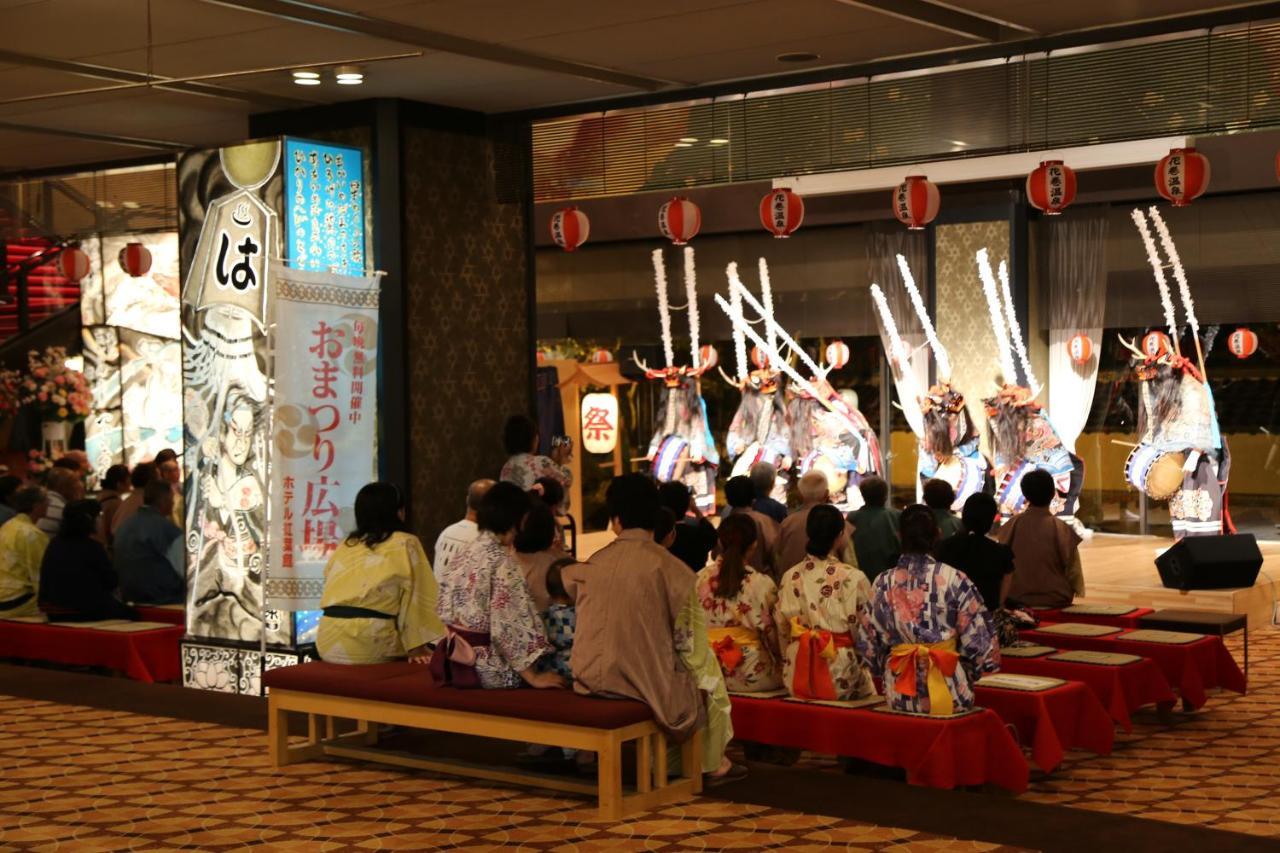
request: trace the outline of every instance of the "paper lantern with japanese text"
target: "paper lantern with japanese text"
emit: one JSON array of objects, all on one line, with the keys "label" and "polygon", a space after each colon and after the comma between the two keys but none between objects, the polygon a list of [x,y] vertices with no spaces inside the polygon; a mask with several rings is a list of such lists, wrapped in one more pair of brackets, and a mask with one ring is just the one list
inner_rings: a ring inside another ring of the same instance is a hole
[{"label": "paper lantern with japanese text", "polygon": [[1088,363],[1092,357],[1094,349],[1092,339],[1081,331],[1070,338],[1067,344],[1068,354],[1074,364],[1083,365]]},{"label": "paper lantern with japanese text", "polygon": [[701,223],[700,208],[694,203],[683,197],[674,197],[660,206],[658,219],[660,232],[677,246],[684,245],[698,233]]},{"label": "paper lantern with japanese text", "polygon": [[602,364],[614,362],[613,354],[606,349],[600,348],[593,351],[589,357],[589,362],[595,364]]},{"label": "paper lantern with japanese text", "polygon": [[1151,331],[1142,339],[1142,351],[1149,358],[1158,358],[1172,351],[1172,345],[1169,336],[1162,332],[1158,331]]},{"label": "paper lantern with japanese text", "polygon": [[940,204],[940,196],[937,186],[921,175],[913,175],[906,178],[893,192],[892,200],[894,216],[911,230],[922,230],[937,216]]},{"label": "paper lantern with japanese text", "polygon": [[804,203],[800,196],[788,188],[778,188],[773,190],[762,199],[759,209],[760,219],[765,229],[771,232],[775,238],[786,238],[800,227],[804,214]]},{"label": "paper lantern with japanese text", "polygon": [[827,365],[832,369],[839,370],[848,364],[850,357],[850,351],[848,345],[842,341],[836,340],[827,345],[825,352],[825,357]]},{"label": "paper lantern with japanese text", "polygon": [[619,411],[617,398],[607,393],[590,393],[583,396],[581,406],[582,447],[587,453],[603,454],[613,452],[618,440]]},{"label": "paper lantern with japanese text", "polygon": [[144,276],[149,272],[152,264],[152,257],[150,252],[141,242],[128,242],[120,251],[118,257],[121,268],[130,276],[136,278]]},{"label": "paper lantern with japanese text", "polygon": [[712,345],[708,344],[702,346],[699,351],[699,368],[703,370],[710,370],[715,368],[718,363],[718,353]]},{"label": "paper lantern with japanese text", "polygon": [[59,273],[70,281],[78,284],[90,272],[90,259],[86,253],[77,247],[66,247],[58,254],[56,263]]},{"label": "paper lantern with japanese text", "polygon": [[577,208],[572,206],[555,211],[550,220],[550,231],[553,242],[567,252],[573,252],[588,240],[590,225],[587,215]]},{"label": "paper lantern with japanese text", "polygon": [[1209,160],[1194,148],[1174,148],[1158,162],[1155,169],[1155,185],[1159,194],[1175,206],[1185,206],[1205,192],[1209,184],[1211,171]]},{"label": "paper lantern with japanese text", "polygon": [[1258,350],[1258,335],[1250,329],[1241,327],[1232,332],[1227,341],[1228,350],[1239,359],[1246,359],[1253,355]]},{"label": "paper lantern with japanese text", "polygon": [[1042,161],[1039,166],[1029,174],[1026,183],[1026,190],[1029,203],[1047,215],[1058,215],[1073,202],[1076,195],[1076,176],[1074,171],[1058,160]]},{"label": "paper lantern with japanese text", "polygon": [[752,346],[750,353],[750,359],[753,366],[757,369],[765,369],[769,364],[769,358],[759,346]]}]

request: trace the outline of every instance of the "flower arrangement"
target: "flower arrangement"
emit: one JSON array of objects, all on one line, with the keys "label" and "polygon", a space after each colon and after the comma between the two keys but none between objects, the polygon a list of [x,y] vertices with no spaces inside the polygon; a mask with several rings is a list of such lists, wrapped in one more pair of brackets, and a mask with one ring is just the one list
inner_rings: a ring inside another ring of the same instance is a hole
[{"label": "flower arrangement", "polygon": [[20,381],[23,394],[22,403],[35,405],[43,421],[65,421],[74,422],[82,420],[90,414],[92,397],[87,380],[83,373],[66,367],[67,354],[65,348],[52,346],[45,349],[43,353],[33,349],[28,355],[29,374]]},{"label": "flower arrangement", "polygon": [[15,370],[5,368],[0,370],[0,419],[16,414],[23,402],[22,397],[23,392],[21,374]]},{"label": "flower arrangement", "polygon": [[40,477],[52,468],[52,462],[41,450],[33,449],[28,452],[27,466],[28,474],[32,477]]}]

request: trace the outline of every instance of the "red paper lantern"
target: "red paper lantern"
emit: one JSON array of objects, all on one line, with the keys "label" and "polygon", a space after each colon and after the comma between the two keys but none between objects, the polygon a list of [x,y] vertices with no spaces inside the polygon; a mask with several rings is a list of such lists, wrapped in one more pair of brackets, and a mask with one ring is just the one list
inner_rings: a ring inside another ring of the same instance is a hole
[{"label": "red paper lantern", "polygon": [[56,265],[60,274],[71,282],[77,283],[89,274],[90,266],[90,260],[87,254],[77,247],[67,247],[60,251],[56,260]]},{"label": "red paper lantern", "polygon": [[540,365],[544,364],[547,360],[547,353],[543,350],[540,349],[536,351],[536,363]]},{"label": "red paper lantern", "polygon": [[152,256],[148,249],[140,242],[128,242],[120,251],[118,256],[120,265],[127,274],[135,278],[143,276],[149,272],[152,262]]},{"label": "red paper lantern", "polygon": [[921,175],[913,175],[906,178],[893,192],[892,200],[894,216],[911,230],[923,230],[937,215],[940,203],[940,196],[937,186]]},{"label": "red paper lantern", "polygon": [[1168,335],[1159,331],[1151,331],[1142,339],[1142,351],[1149,358],[1158,358],[1172,351],[1172,345]]},{"label": "red paper lantern", "polygon": [[1076,192],[1076,176],[1074,170],[1066,166],[1059,160],[1042,161],[1039,166],[1029,174],[1026,183],[1027,196],[1030,204],[1048,215],[1058,215],[1075,200]]},{"label": "red paper lantern", "polygon": [[684,197],[675,197],[660,206],[658,220],[660,232],[678,246],[686,244],[698,233],[701,223],[701,214],[698,206]]},{"label": "red paper lantern", "polygon": [[599,348],[592,352],[589,358],[589,362],[596,364],[604,364],[614,362],[613,356],[607,349]]},{"label": "red paper lantern", "polygon": [[1228,339],[1228,350],[1239,359],[1246,359],[1253,355],[1258,349],[1258,335],[1249,329],[1241,327],[1232,332]]},{"label": "red paper lantern", "polygon": [[550,220],[550,231],[553,242],[567,252],[573,252],[588,240],[590,225],[587,215],[577,208],[572,206],[555,211]]},{"label": "red paper lantern", "polygon": [[850,351],[848,346],[842,341],[836,340],[827,345],[825,352],[825,359],[830,368],[838,370],[848,364],[850,357]]},{"label": "red paper lantern", "polygon": [[699,368],[704,371],[713,369],[718,363],[718,353],[712,345],[707,344],[702,346],[699,351]]},{"label": "red paper lantern", "polygon": [[754,367],[762,370],[768,367],[769,363],[769,358],[759,346],[752,346],[750,353],[750,360]]},{"label": "red paper lantern", "polygon": [[1068,354],[1073,362],[1079,365],[1087,364],[1093,355],[1093,343],[1090,337],[1082,332],[1077,332],[1067,343]]},{"label": "red paper lantern", "polygon": [[804,204],[801,197],[788,188],[778,188],[767,194],[760,203],[759,212],[762,225],[777,238],[786,238],[800,227],[804,214]]},{"label": "red paper lantern", "polygon": [[1194,148],[1175,148],[1158,162],[1155,169],[1155,186],[1160,195],[1178,207],[1185,206],[1205,192],[1209,184],[1211,171],[1209,160]]}]

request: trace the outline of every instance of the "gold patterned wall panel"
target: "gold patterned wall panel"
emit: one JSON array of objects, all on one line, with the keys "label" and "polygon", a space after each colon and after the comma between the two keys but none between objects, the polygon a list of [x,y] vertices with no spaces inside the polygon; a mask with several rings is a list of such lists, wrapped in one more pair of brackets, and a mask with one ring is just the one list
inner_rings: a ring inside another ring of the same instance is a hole
[{"label": "gold patterned wall panel", "polygon": [[1008,220],[940,225],[936,227],[936,325],[940,339],[947,348],[953,367],[953,382],[965,396],[970,415],[981,433],[983,453],[988,452],[984,414],[980,399],[996,391],[995,377],[999,371],[996,343],[975,259],[978,250],[987,247],[994,269],[1002,259],[1008,260],[1010,248],[1010,230]]}]

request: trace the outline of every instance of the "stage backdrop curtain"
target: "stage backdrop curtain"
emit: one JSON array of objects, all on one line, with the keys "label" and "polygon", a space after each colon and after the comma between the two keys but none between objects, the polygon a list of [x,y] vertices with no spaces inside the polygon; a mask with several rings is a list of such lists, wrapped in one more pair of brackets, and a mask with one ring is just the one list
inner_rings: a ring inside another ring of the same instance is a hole
[{"label": "stage backdrop curtain", "polygon": [[[912,232],[902,228],[878,224],[870,226],[867,253],[870,282],[879,284],[904,343],[911,354],[909,375],[891,362],[893,378],[899,404],[912,431],[919,438],[923,433],[923,421],[915,388],[921,391],[929,387],[929,368],[931,356],[924,334],[904,285],[896,258],[899,253],[905,257],[926,305],[930,304],[929,282],[931,278],[924,232]],[[878,313],[872,306],[884,351],[887,355],[892,353],[892,348]]]},{"label": "stage backdrop curtain", "polygon": [[[1047,234],[1048,311],[1049,323],[1049,414],[1056,431],[1066,447],[1074,453],[1076,441],[1088,420],[1094,394],[1101,350],[1107,284],[1106,259],[1107,218],[1104,212],[1047,218],[1044,223]],[[1077,332],[1087,335],[1093,343],[1093,353],[1085,364],[1077,364],[1069,357],[1068,342]]]}]

